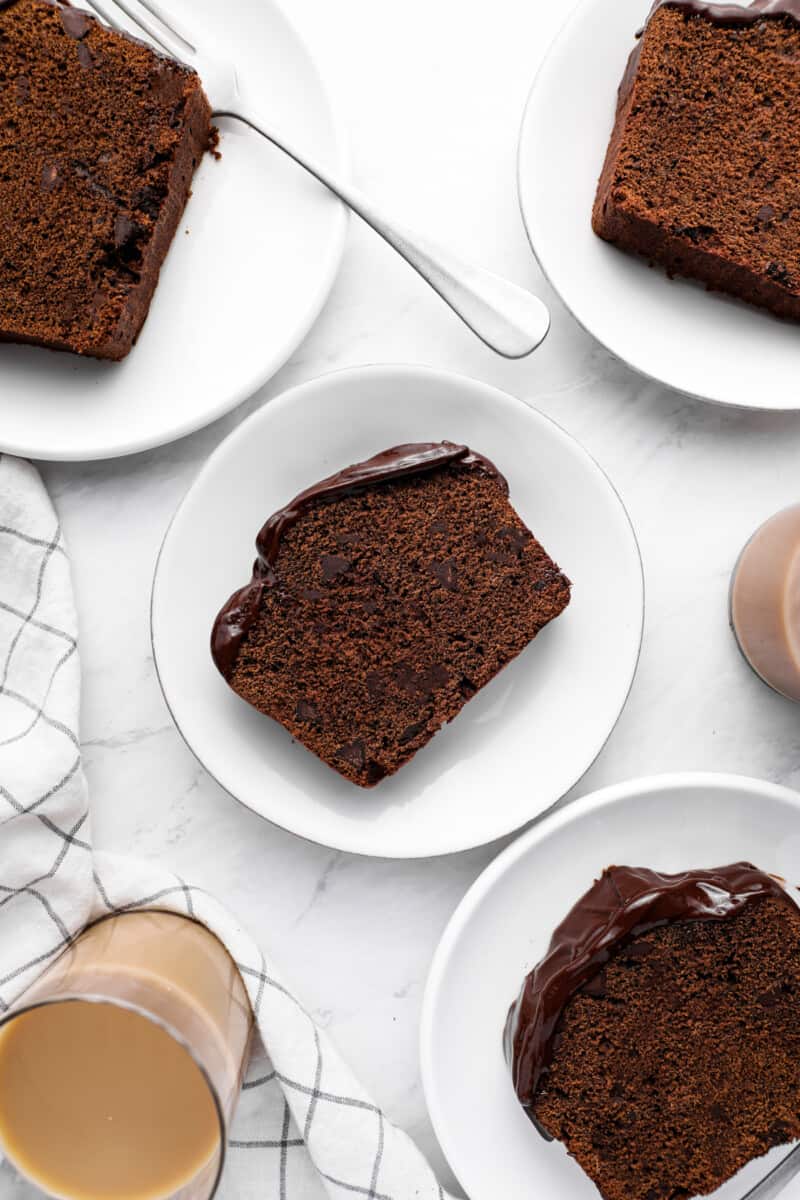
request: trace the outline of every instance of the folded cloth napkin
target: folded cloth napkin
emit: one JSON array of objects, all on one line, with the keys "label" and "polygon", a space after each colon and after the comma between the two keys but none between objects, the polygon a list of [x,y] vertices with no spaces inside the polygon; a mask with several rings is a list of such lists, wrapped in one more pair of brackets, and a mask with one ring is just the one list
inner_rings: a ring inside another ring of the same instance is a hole
[{"label": "folded cloth napkin", "polygon": [[276,968],[233,918],[210,895],[155,865],[93,851],[87,788],[81,762],[79,723],[80,668],[68,557],[57,517],[36,470],[23,460],[0,455],[0,1017],[92,918],[154,906],[190,915],[208,926],[226,945],[245,979],[259,1031],[234,1125],[222,1195],[231,1200],[270,1197],[282,1200],[318,1200],[359,1196],[372,1200],[443,1200],[444,1194],[430,1167],[408,1137],[393,1126],[355,1080],[326,1037],[282,982]]}]

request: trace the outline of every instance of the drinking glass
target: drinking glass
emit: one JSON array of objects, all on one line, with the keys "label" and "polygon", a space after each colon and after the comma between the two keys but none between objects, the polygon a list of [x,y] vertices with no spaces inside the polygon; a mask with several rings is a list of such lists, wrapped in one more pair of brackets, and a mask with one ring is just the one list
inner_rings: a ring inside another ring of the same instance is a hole
[{"label": "drinking glass", "polygon": [[211,1200],[223,1169],[227,1133],[241,1086],[253,1020],[244,984],[224,945],[203,926],[186,917],[158,910],[107,917],[88,928],[41,976],[0,1023],[0,1148],[21,1173],[56,1200]]}]

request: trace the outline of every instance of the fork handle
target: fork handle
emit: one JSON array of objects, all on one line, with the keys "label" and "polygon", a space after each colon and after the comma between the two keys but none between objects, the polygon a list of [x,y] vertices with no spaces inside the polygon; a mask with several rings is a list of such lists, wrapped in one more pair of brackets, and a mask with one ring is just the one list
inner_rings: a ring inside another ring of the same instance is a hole
[{"label": "fork handle", "polygon": [[521,287],[480,267],[467,263],[420,235],[403,228],[387,218],[355,187],[337,178],[260,121],[238,112],[218,111],[214,116],[231,118],[241,121],[280,149],[313,176],[355,212],[404,258],[430,285],[473,332],[489,347],[506,358],[517,359],[530,354],[544,339],[549,329],[550,314],[543,302]]}]

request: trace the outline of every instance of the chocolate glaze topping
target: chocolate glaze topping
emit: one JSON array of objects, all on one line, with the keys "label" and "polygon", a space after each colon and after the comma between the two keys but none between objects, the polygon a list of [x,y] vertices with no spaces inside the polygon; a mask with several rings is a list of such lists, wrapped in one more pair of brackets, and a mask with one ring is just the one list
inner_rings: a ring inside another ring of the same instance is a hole
[{"label": "chocolate glaze topping", "polygon": [[589,986],[619,947],[665,923],[698,920],[721,920],[737,916],[747,905],[768,896],[794,904],[782,886],[773,878],[746,862],[715,869],[688,871],[671,876],[643,868],[610,866],[572,909],[554,933],[547,953],[526,979],[506,1025],[504,1046],[518,1098],[531,1117],[536,1093],[552,1061],[557,1045],[557,1026],[567,1003],[580,989]]},{"label": "chocolate glaze topping", "polygon": [[446,467],[479,471],[498,480],[507,494],[509,488],[505,479],[488,459],[464,446],[444,441],[440,443],[424,443],[400,445],[386,450],[365,461],[352,465],[301,492],[288,505],[271,516],[260,530],[255,543],[259,556],[254,565],[252,581],[233,595],[217,617],[212,631],[211,650],[215,664],[225,678],[229,678],[242,642],[258,613],[263,590],[276,584],[275,566],[284,536],[313,506],[358,493],[372,487]]},{"label": "chocolate glaze topping", "polygon": [[679,9],[689,16],[698,16],[719,24],[735,26],[745,26],[754,24],[765,17],[787,17],[800,23],[800,0],[755,0],[748,6],[729,3],[716,3],[711,0],[655,0],[650,16],[659,8],[667,6]]},{"label": "chocolate glaze topping", "polygon": [[61,3],[58,6],[63,28],[68,35],[76,40],[80,40],[85,37],[92,27],[94,21],[84,12]]}]

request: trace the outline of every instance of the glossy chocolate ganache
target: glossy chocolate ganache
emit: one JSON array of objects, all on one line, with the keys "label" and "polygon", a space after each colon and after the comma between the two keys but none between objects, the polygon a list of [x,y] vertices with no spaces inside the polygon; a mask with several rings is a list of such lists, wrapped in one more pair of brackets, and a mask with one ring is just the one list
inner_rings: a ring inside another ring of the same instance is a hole
[{"label": "glossy chocolate ganache", "polygon": [[614,953],[629,942],[666,923],[734,918],[748,905],[765,897],[782,898],[788,906],[796,907],[782,886],[773,878],[747,862],[713,869],[688,871],[670,876],[646,868],[615,866],[607,868],[556,929],[546,955],[526,978],[519,996],[510,1012],[505,1032],[505,1048],[517,1096],[530,1115],[538,1089],[547,1072],[557,1048],[559,1019],[571,998],[582,988],[590,988]]},{"label": "glossy chocolate ganache", "polygon": [[226,679],[231,673],[240,647],[258,612],[264,588],[277,586],[276,565],[282,542],[287,532],[314,506],[397,480],[447,467],[463,470],[475,470],[498,480],[507,494],[507,482],[490,460],[464,446],[445,441],[438,443],[421,443],[400,445],[383,451],[369,459],[347,467],[299,493],[290,503],[270,517],[259,532],[256,542],[258,557],[254,564],[251,582],[232,596],[215,621],[211,638],[211,652],[216,666]]}]

